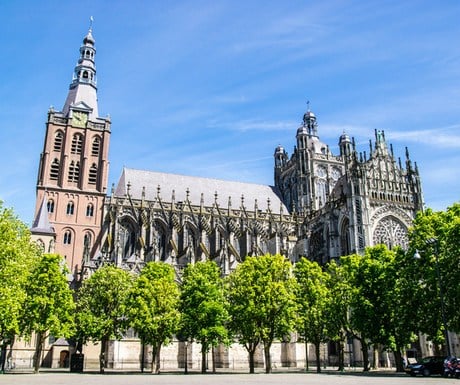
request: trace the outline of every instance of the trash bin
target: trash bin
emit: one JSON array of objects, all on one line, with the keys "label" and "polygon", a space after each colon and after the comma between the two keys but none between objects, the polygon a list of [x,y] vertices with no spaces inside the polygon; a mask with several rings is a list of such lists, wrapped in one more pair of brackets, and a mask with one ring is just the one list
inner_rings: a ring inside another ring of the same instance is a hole
[{"label": "trash bin", "polygon": [[79,353],[75,353],[71,355],[70,366],[70,372],[77,372],[81,373],[83,372],[84,364],[84,354]]}]

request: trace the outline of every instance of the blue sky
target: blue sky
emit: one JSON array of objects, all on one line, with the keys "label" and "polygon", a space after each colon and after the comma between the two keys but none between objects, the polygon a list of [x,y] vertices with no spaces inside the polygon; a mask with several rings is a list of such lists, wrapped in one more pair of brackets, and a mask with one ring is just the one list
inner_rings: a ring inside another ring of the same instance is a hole
[{"label": "blue sky", "polygon": [[102,116],[110,115],[112,119],[109,184],[116,183],[124,166],[159,171],[273,185],[273,151],[281,143],[291,155],[296,134],[309,99],[311,110],[317,115],[319,136],[337,154],[337,140],[344,130],[356,139],[358,150],[369,152],[368,140],[374,137],[374,129],[385,130],[387,141],[393,143],[395,154],[404,160],[404,147],[408,146],[412,161],[417,161],[422,179],[426,206],[440,211],[460,199],[460,1],[250,1],[32,1],[2,0],[0,4],[0,40],[2,49],[0,93],[0,199],[28,224],[32,222],[39,157],[43,147],[47,110],[51,105],[59,110],[63,107],[82,40],[88,29],[90,16],[94,17],[93,34],[96,39],[99,111]]}]

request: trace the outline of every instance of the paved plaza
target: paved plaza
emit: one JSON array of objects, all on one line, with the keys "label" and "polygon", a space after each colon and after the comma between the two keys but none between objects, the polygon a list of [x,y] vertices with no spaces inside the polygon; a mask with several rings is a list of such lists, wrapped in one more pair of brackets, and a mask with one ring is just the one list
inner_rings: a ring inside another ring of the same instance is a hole
[{"label": "paved plaza", "polygon": [[43,372],[36,375],[27,373],[15,374],[6,374],[0,375],[0,384],[17,385],[158,385],[228,385],[232,384],[263,385],[352,385],[396,384],[411,385],[458,383],[457,381],[440,377],[418,377],[414,378],[407,375],[386,372],[380,373],[375,372],[364,374],[359,372],[347,373],[328,372],[323,374],[297,372],[293,373],[253,374],[197,374],[193,373],[186,375],[177,373],[156,375],[148,374],[136,374],[108,373],[103,375],[86,373],[82,374],[51,372]]}]

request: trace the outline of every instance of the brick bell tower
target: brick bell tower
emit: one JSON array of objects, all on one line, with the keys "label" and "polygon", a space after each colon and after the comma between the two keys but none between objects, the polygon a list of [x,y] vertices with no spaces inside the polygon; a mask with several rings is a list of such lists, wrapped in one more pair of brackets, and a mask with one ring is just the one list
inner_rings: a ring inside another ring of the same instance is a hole
[{"label": "brick bell tower", "polygon": [[79,58],[75,67],[67,98],[62,111],[56,111],[51,107],[48,113],[43,151],[40,157],[36,194],[36,205],[35,214],[36,220],[46,206],[50,228],[55,237],[54,251],[64,257],[73,275],[74,281],[78,280],[83,261],[92,258],[101,232],[104,199],[106,195],[109,163],[108,158],[110,135],[110,118],[99,118],[98,108],[95,57],[95,41],[92,35],[92,25],[89,30],[79,50]]}]

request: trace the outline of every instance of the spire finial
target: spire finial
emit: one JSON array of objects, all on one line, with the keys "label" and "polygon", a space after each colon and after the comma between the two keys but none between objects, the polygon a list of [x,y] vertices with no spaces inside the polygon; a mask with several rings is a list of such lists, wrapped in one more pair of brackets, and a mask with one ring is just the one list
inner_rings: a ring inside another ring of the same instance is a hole
[{"label": "spire finial", "polygon": [[92,31],[92,27],[94,19],[93,16],[90,16],[90,18],[89,31],[93,32]]},{"label": "spire finial", "polygon": [[307,100],[307,112],[310,112],[310,102],[311,101]]}]

